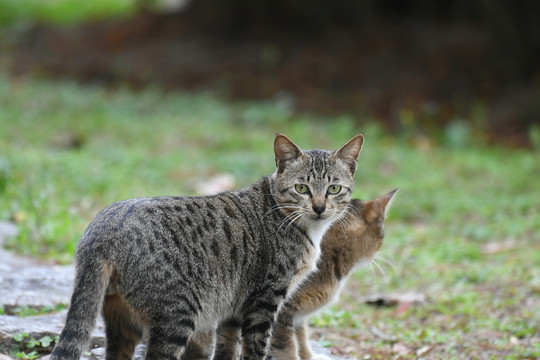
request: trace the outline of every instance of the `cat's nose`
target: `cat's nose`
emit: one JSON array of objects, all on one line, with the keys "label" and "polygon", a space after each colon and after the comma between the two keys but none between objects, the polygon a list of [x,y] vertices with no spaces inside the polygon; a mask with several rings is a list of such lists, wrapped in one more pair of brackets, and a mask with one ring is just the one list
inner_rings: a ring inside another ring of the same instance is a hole
[{"label": "cat's nose", "polygon": [[324,203],[322,204],[313,204],[312,207],[316,214],[320,215],[324,212],[326,208]]}]

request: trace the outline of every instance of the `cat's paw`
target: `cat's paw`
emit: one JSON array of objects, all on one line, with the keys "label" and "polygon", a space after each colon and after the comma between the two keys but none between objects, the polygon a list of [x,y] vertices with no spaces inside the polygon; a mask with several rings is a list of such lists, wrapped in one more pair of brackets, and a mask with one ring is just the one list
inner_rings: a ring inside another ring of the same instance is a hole
[{"label": "cat's paw", "polygon": [[315,354],[317,355],[313,355],[310,360],[332,360],[332,358],[326,355],[320,354]]}]

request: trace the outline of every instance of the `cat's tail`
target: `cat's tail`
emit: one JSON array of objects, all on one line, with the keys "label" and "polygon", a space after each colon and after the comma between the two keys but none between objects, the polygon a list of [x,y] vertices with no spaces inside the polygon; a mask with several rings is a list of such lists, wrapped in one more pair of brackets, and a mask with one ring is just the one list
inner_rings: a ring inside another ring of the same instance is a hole
[{"label": "cat's tail", "polygon": [[68,312],[65,326],[61,333],[58,341],[51,355],[50,360],[78,360],[90,341],[91,334],[95,326],[97,318],[100,312],[106,292],[111,272],[111,267],[104,261],[94,259],[90,256],[81,256],[77,253],[79,262],[77,266],[74,288]]}]

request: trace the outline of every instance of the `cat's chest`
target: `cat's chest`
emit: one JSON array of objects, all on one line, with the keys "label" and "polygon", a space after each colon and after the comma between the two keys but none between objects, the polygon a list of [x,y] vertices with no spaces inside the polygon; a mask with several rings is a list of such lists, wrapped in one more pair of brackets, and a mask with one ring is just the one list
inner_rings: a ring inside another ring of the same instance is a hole
[{"label": "cat's chest", "polygon": [[289,289],[289,293],[293,293],[296,288],[306,279],[309,274],[317,268],[317,262],[321,253],[321,249],[320,245],[325,232],[332,225],[332,220],[313,221],[306,229],[306,233],[309,239],[306,239],[306,250],[298,263],[295,275]]},{"label": "cat's chest", "polygon": [[307,229],[307,233],[314,246],[320,250],[320,244],[325,233],[331,225],[333,221],[330,219],[325,219],[327,220],[312,221],[310,225]]}]

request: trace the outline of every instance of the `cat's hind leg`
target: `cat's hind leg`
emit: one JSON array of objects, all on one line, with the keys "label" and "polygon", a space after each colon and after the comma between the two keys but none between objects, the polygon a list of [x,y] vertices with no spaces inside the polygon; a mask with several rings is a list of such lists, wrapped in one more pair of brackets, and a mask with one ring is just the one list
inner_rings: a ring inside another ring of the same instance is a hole
[{"label": "cat's hind leg", "polygon": [[103,312],[106,328],[106,337],[107,341],[106,348],[106,360],[131,360],[133,356],[136,345],[141,341],[143,330],[136,317],[134,311],[132,311],[124,300],[117,294],[106,296],[103,306]]}]

